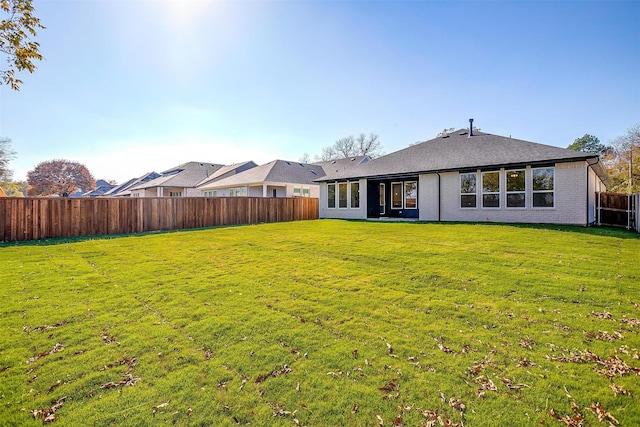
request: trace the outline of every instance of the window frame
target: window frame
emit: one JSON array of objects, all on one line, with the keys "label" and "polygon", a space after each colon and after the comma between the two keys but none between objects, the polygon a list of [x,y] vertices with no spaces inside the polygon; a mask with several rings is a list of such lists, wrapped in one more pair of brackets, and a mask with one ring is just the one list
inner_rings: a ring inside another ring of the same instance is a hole
[{"label": "window frame", "polygon": [[[404,209],[407,209],[414,210],[418,209],[418,181],[416,180],[413,180],[409,181],[404,181],[403,184],[403,203]],[[407,206],[407,184],[415,184],[413,190],[415,193],[415,206],[411,207]]]},{"label": "window frame", "polygon": [[[526,168],[521,169],[515,169],[505,170],[505,203],[504,205],[506,209],[521,209],[519,210],[527,209],[527,176],[528,176]],[[509,182],[510,174],[515,173],[519,173],[521,172],[524,176],[524,185],[522,190],[509,190]],[[523,198],[523,206],[509,206],[509,196],[515,194],[522,194]]]},{"label": "window frame", "polygon": [[[335,209],[337,205],[336,200],[336,193],[337,195],[336,188],[337,183],[330,183],[328,184],[327,185],[327,208],[330,209]],[[333,194],[333,198],[329,197],[332,192]]]},{"label": "window frame", "polygon": [[[401,181],[397,182],[392,182],[391,185],[391,209],[394,210],[402,210],[404,205],[404,194],[403,183],[404,182]],[[398,185],[400,189],[400,204],[397,208],[394,204],[396,200],[395,201],[394,194],[394,186],[395,186]]]},{"label": "window frame", "polygon": [[[481,174],[481,191],[482,209],[501,209],[501,176],[500,171],[483,171]],[[489,191],[485,190],[485,176],[490,175],[497,175],[498,180],[497,185],[497,191]],[[497,206],[485,206],[485,196],[497,196]]]},{"label": "window frame", "polygon": [[[347,209],[348,207],[349,202],[348,189],[348,182],[344,181],[346,182],[338,182],[338,208],[341,209]],[[343,200],[342,195],[344,195],[344,199]]]},{"label": "window frame", "polygon": [[[459,173],[459,194],[460,196],[459,201],[459,205],[461,209],[478,209],[478,172],[465,172],[463,173]],[[464,177],[471,174],[474,178],[474,192],[469,192],[463,193],[462,190],[463,190],[462,186]],[[467,206],[463,205],[463,197],[468,197],[473,196],[474,200],[474,206]]]},{"label": "window frame", "polygon": [[[548,210],[556,208],[555,195],[555,166],[549,166],[543,167],[531,168],[531,179],[532,209],[546,209]],[[549,170],[552,172],[551,179],[551,190],[547,189],[541,190],[535,190],[535,183],[536,171],[542,170]],[[552,206],[536,206],[536,194],[548,194],[549,192],[552,196]]]},{"label": "window frame", "polygon": [[[349,186],[349,208],[354,209],[359,209],[360,207],[360,182],[358,181],[350,181],[348,182]],[[357,191],[355,192],[356,196],[354,204],[354,186],[357,187]]]}]

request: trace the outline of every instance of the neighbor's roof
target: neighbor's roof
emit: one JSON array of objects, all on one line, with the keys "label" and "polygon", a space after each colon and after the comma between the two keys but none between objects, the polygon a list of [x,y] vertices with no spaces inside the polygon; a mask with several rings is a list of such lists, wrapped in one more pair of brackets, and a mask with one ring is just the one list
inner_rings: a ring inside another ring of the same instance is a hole
[{"label": "neighbor's roof", "polygon": [[161,176],[147,182],[142,183],[131,188],[131,190],[143,189],[157,187],[195,187],[201,181],[224,166],[223,165],[210,163],[196,162],[189,162],[170,169],[160,173]]},{"label": "neighbor's roof", "polygon": [[321,166],[325,173],[325,175],[322,180],[332,179],[332,177],[338,175],[346,173],[351,170],[356,166],[363,164],[371,160],[371,156],[358,156],[354,157],[351,157],[327,161],[312,163],[315,165]]},{"label": "neighbor's roof", "polygon": [[130,194],[130,189],[144,182],[146,182],[156,178],[160,176],[157,172],[149,172],[142,176],[137,178],[133,178],[121,184],[106,192],[103,196],[122,196]]},{"label": "neighbor's roof", "polygon": [[257,167],[256,163],[252,161],[246,161],[246,162],[231,164],[233,165],[224,166],[219,169],[212,174],[205,178],[196,185],[196,187],[202,187],[206,185],[225,178],[229,175],[233,175],[235,171],[235,173],[241,173],[236,171],[240,170],[243,171],[250,168]]},{"label": "neighbor's roof", "polygon": [[216,182],[209,186],[211,188],[226,188],[240,185],[244,185],[264,183],[289,183],[313,185],[317,185],[314,180],[325,175],[322,167],[318,165],[282,160],[275,160],[264,165],[258,166]]},{"label": "neighbor's roof", "polygon": [[[406,148],[372,160],[339,173],[328,175],[316,180],[323,181],[351,178],[367,178],[400,176],[409,174],[507,167],[518,167],[551,164],[557,162],[597,159],[597,155],[511,138],[475,131],[471,137],[468,130],[461,129],[452,133],[410,146]],[[594,169],[602,179],[606,181],[606,173],[601,166],[595,165]]]}]

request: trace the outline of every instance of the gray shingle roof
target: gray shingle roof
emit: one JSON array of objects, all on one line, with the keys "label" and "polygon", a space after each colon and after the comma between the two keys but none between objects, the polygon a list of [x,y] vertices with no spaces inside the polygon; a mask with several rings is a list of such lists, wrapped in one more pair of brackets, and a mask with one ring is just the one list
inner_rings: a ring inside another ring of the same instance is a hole
[{"label": "gray shingle roof", "polygon": [[147,182],[142,183],[131,188],[131,190],[158,187],[177,187],[190,188],[195,187],[198,183],[224,166],[219,164],[198,162],[189,162],[170,169],[160,173],[160,177]]},{"label": "gray shingle roof", "polygon": [[560,161],[574,161],[590,159],[596,159],[597,155],[506,137],[476,131],[470,138],[467,129],[461,129],[445,136],[432,139],[369,161],[350,169],[318,179],[317,181],[325,181],[338,179],[395,176],[431,172],[439,172],[472,169],[495,168],[554,163]]},{"label": "gray shingle roof", "polygon": [[222,179],[207,187],[213,188],[218,187],[219,188],[262,183],[287,183],[306,184],[311,185],[316,184],[314,180],[325,175],[322,167],[314,164],[306,164],[297,162],[282,160],[275,160],[266,164],[259,166],[250,169],[227,178]]},{"label": "gray shingle roof", "polygon": [[231,175],[233,175],[252,168],[257,166],[256,162],[250,161],[245,161],[247,162],[238,163],[222,167],[209,176],[204,179],[197,184],[196,187],[206,187],[207,185],[225,178]]},{"label": "gray shingle roof", "polygon": [[141,183],[149,181],[156,178],[161,175],[155,172],[149,172],[140,177],[131,179],[119,185],[108,191],[103,195],[108,196],[122,196],[130,194],[130,188],[137,186]]}]

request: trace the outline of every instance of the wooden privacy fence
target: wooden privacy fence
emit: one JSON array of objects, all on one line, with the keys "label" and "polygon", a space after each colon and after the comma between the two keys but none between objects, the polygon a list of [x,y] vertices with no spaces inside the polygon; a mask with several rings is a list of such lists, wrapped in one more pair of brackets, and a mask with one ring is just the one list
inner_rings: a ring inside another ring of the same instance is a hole
[{"label": "wooden privacy fence", "polygon": [[318,198],[276,198],[230,197],[210,198],[192,197],[190,198],[105,198],[77,199],[61,198],[57,199],[39,198],[0,198],[0,241],[19,241],[69,237],[135,233],[165,230],[176,230],[228,225],[263,223],[318,219]]},{"label": "wooden privacy fence", "polygon": [[640,194],[600,193],[597,194],[597,225],[605,225],[622,227],[640,232]]}]

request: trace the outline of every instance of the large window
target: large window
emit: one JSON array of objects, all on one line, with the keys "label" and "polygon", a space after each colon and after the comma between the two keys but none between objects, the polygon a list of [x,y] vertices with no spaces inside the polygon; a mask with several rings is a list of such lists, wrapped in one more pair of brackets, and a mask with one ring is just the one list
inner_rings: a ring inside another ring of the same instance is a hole
[{"label": "large window", "polygon": [[460,206],[463,208],[473,208],[477,207],[476,197],[477,191],[476,181],[477,179],[477,173],[464,173],[460,175]]},{"label": "large window", "polygon": [[350,200],[351,202],[350,207],[353,208],[359,208],[360,206],[359,182],[351,182],[350,185]]},{"label": "large window", "polygon": [[482,204],[483,208],[500,208],[500,172],[496,171],[497,172],[486,172],[482,173]]},{"label": "large window", "polygon": [[402,209],[403,205],[403,197],[402,182],[396,182],[391,184],[392,196],[392,204],[391,209]]},{"label": "large window", "polygon": [[526,189],[525,170],[512,170],[510,171],[506,171],[506,204],[507,208],[526,208]]},{"label": "large window", "polygon": [[336,206],[336,184],[328,184],[327,187],[327,207],[330,208],[335,208]]},{"label": "large window", "polygon": [[540,168],[532,170],[533,184],[533,208],[554,208],[554,168],[550,168]]},{"label": "large window", "polygon": [[339,183],[338,185],[339,199],[339,208],[347,208],[347,183]]},{"label": "large window", "polygon": [[417,181],[408,181],[404,183],[405,189],[404,196],[405,200],[404,201],[404,205],[406,209],[417,209]]}]

